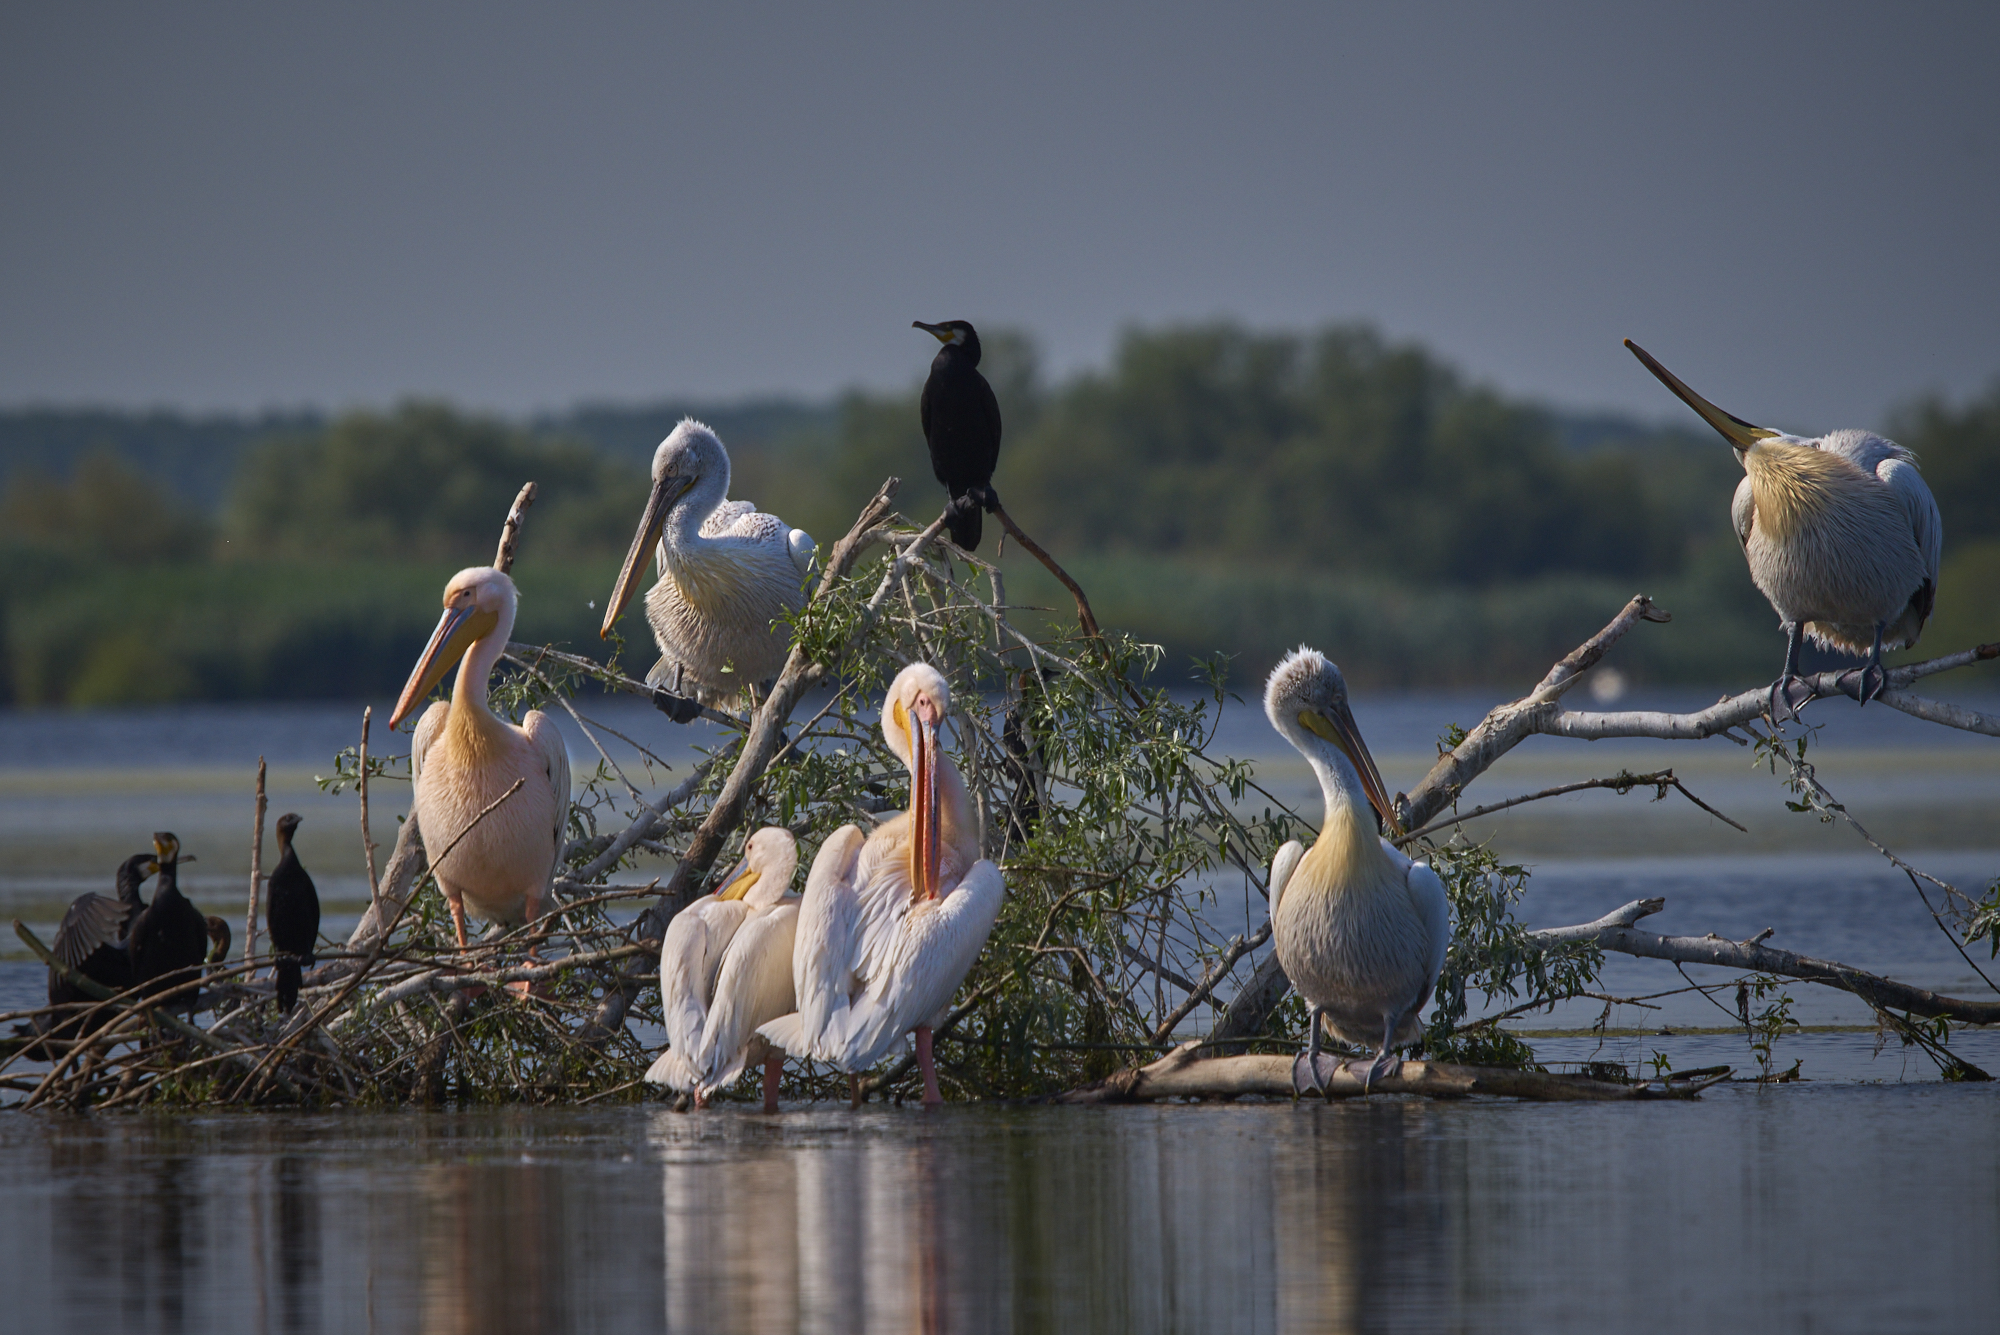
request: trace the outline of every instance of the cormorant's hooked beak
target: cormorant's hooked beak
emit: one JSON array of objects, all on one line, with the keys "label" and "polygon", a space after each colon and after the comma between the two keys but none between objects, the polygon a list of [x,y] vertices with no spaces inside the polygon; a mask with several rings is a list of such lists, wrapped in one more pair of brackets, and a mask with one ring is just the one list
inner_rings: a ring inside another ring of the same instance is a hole
[{"label": "cormorant's hooked beak", "polygon": [[462,605],[446,607],[432,636],[399,698],[388,725],[393,729],[423,700],[472,645],[498,625],[498,612],[480,610],[475,603],[469,601]]},{"label": "cormorant's hooked beak", "polygon": [[1360,777],[1367,800],[1393,837],[1405,833],[1376,765],[1346,704],[1340,701],[1329,713],[1312,708],[1302,709],[1298,716],[1300,725],[1339,748],[1354,766]]},{"label": "cormorant's hooked beak", "polygon": [[600,639],[608,635],[635,592],[648,555],[659,542],[666,518],[679,498],[694,483],[694,478],[671,474],[655,482],[633,542],[619,574],[600,631]]},{"label": "cormorant's hooked beak", "polygon": [[744,898],[760,878],[761,872],[750,867],[747,856],[737,864],[716,894],[717,900],[735,900]]},{"label": "cormorant's hooked beak", "polygon": [[913,710],[907,710],[899,699],[894,706],[897,721],[911,739],[911,807],[913,831],[912,850],[912,878],[919,899],[937,899],[941,877],[941,832],[939,827],[940,805],[936,730],[939,719],[931,700],[920,695]]},{"label": "cormorant's hooked beak", "polygon": [[190,863],[196,860],[195,855],[184,855],[180,853],[180,844],[177,836],[170,833],[156,832],[152,840],[155,851],[152,874],[156,874],[166,866]]},{"label": "cormorant's hooked beak", "polygon": [[931,334],[942,343],[949,344],[955,341],[958,336],[956,331],[944,325],[936,325],[914,320],[911,326],[923,330]]},{"label": "cormorant's hooked beak", "polygon": [[1755,426],[1720,409],[1693,391],[1632,340],[1626,339],[1624,344],[1656,377],[1722,435],[1739,453],[1747,451],[1757,441],[1778,436],[1780,432]]}]

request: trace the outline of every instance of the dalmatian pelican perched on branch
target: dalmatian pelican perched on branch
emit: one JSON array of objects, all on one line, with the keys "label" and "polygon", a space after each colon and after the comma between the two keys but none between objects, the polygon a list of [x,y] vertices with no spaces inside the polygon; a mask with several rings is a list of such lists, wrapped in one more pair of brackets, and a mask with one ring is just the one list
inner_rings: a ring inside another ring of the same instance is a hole
[{"label": "dalmatian pelican perched on branch", "polygon": [[1442,971],[1450,938],[1448,901],[1441,880],[1427,864],[1411,860],[1378,834],[1378,818],[1393,833],[1401,832],[1384,784],[1351,714],[1343,675],[1321,653],[1303,647],[1284,658],[1267,682],[1265,709],[1274,728],[1305,757],[1318,779],[1325,803],[1321,832],[1309,851],[1298,841],[1287,842],[1273,858],[1269,887],[1274,949],[1290,981],[1310,1006],[1308,1049],[1294,1061],[1294,1088],[1323,1090],[1339,1064],[1320,1052],[1322,1020],[1337,1038],[1377,1049],[1362,1077],[1365,1087],[1399,1067],[1390,1050],[1415,1039],[1422,1030],[1419,1017]]},{"label": "dalmatian pelican perched on branch", "polygon": [[[465,909],[490,922],[510,925],[533,922],[540,914],[564,835],[572,786],[566,746],[550,716],[530,710],[519,727],[495,716],[486,705],[490,673],[506,645],[516,618],[517,594],[513,580],[494,567],[472,567],[455,574],[444,589],[444,612],[395,707],[391,728],[406,718],[456,663],[459,669],[452,699],[431,705],[419,721],[411,745],[414,790],[412,809],[433,859],[432,870],[447,902],[460,946],[466,946]],[[474,825],[481,812],[496,802],[500,804]],[[501,801],[518,780],[521,791]]]},{"label": "dalmatian pelican perched on branch", "polygon": [[698,1107],[716,1090],[734,1083],[754,1055],[764,1062],[764,1111],[776,1112],[778,1080],[784,1054],[761,1039],[756,1027],[795,1010],[792,958],[800,897],[787,893],[798,860],[794,836],[783,827],[765,827],[748,839],[743,859],[714,894],[697,899],[674,916],[665,933],[661,953],[661,992],[669,1046],[646,1072],[645,1080],[692,1094]]},{"label": "dalmatian pelican perched on branch", "polygon": [[1802,636],[1825,648],[1868,657],[1854,692],[1863,705],[1880,694],[1886,683],[1882,651],[1915,645],[1934,606],[1942,548],[1941,515],[1910,451],[1872,432],[1844,428],[1816,438],[1801,438],[1750,424],[1708,403],[1630,339],[1624,343],[1648,369],[1727,440],[1747,474],[1734,493],[1730,514],[1754,582],[1778,614],[1788,639],[1784,669],[1771,688],[1772,719],[1792,718],[1811,695],[1794,700]]},{"label": "dalmatian pelican perched on branch", "polygon": [[897,675],[884,702],[881,727],[889,748],[911,771],[911,808],[866,835],[850,824],[827,839],[810,870],[799,918],[793,964],[798,1011],[761,1026],[760,1033],[791,1055],[822,1061],[852,1075],[879,1062],[905,1034],[913,1031],[926,1107],[941,1103],[931,1047],[932,1031],[985,943],[1006,896],[998,867],[981,857],[978,814],[957,768],[941,752],[936,730],[950,708],[949,687],[935,667],[915,662]]},{"label": "dalmatian pelican perched on branch", "polygon": [[695,718],[699,704],[726,704],[777,675],[789,650],[789,632],[779,619],[800,609],[816,546],[810,536],[744,501],[727,501],[731,472],[727,450],[709,427],[688,417],[657,447],[652,466],[652,492],[606,610],[599,636],[607,636],[635,592],[646,555],[653,552],[659,577],[646,598],[646,615],[662,657],[647,676],[662,708],[679,723]]}]

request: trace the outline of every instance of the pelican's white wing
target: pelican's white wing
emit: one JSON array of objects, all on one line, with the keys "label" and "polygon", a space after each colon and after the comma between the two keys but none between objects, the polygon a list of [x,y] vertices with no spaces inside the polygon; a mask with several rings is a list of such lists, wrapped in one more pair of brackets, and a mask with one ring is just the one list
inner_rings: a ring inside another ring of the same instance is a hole
[{"label": "pelican's white wing", "polygon": [[1274,856],[1268,880],[1268,915],[1275,919],[1284,889],[1305,854],[1305,846],[1301,841],[1293,840],[1282,846]]},{"label": "pelican's white wing", "polygon": [[796,922],[792,962],[796,1012],[764,1023],[757,1028],[766,1039],[792,1055],[827,1061],[828,1040],[838,1043],[845,1032],[854,983],[854,963],[859,911],[854,877],[866,839],[857,826],[842,826],[823,844],[810,869]]},{"label": "pelican's white wing", "polygon": [[419,722],[412,737],[411,748],[412,776],[414,780],[421,777],[426,753],[441,732],[449,712],[448,702],[438,701],[429,706],[420,717]]},{"label": "pelican's white wing", "polygon": [[907,915],[877,978],[871,981],[866,993],[854,1002],[847,1045],[837,1063],[847,1070],[861,1070],[878,1062],[912,1027],[940,1023],[951,999],[983,948],[1005,899],[1004,884],[997,867],[991,861],[976,861],[958,887],[941,899],[920,906]]},{"label": "pelican's white wing", "polygon": [[741,900],[722,901],[711,895],[695,900],[672,919],[663,938],[660,966],[663,1020],[668,1033],[669,1048],[646,1074],[649,1081],[691,1091],[699,1081],[701,1044],[717,974],[728,945],[750,910]]},{"label": "pelican's white wing", "polygon": [[792,961],[800,900],[790,898],[749,918],[731,940],[718,973],[700,1048],[704,1093],[730,1085],[741,1074],[757,1027],[796,1010]]},{"label": "pelican's white wing", "polygon": [[791,529],[788,536],[788,545],[792,561],[801,580],[808,578],[812,571],[816,558],[817,545],[806,531],[798,529]]},{"label": "pelican's white wing", "polygon": [[1754,519],[1754,493],[1750,479],[1746,476],[1739,484],[1733,496],[1731,506],[1731,524],[1741,546],[1747,546]]},{"label": "pelican's white wing", "polygon": [[1909,517],[1918,549],[1923,556],[1928,579],[1935,590],[1941,562],[1942,530],[1940,512],[1934,497],[1914,463],[1898,458],[1890,458],[1877,467],[1877,474],[1897,496]]},{"label": "pelican's white wing", "polygon": [[543,711],[531,711],[524,717],[522,729],[541,754],[549,789],[555,799],[552,836],[555,850],[555,860],[551,868],[552,878],[561,861],[562,851],[566,844],[565,834],[572,789],[570,765],[566,744],[552,718]]},{"label": "pelican's white wing", "polygon": [[1449,900],[1440,878],[1426,862],[1412,862],[1406,874],[1405,883],[1418,914],[1429,952],[1424,997],[1428,999],[1444,967],[1451,936]]}]

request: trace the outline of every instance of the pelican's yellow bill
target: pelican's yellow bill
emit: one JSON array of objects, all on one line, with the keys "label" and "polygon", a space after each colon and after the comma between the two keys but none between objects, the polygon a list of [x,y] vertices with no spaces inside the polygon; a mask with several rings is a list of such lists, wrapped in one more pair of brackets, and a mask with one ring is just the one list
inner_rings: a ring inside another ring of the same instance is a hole
[{"label": "pelican's yellow bill", "polygon": [[1736,450],[1745,451],[1759,440],[1775,437],[1780,433],[1748,423],[1717,407],[1693,391],[1642,348],[1629,338],[1623,344],[1664,384],[1721,434]]},{"label": "pelican's yellow bill", "polygon": [[1350,713],[1342,707],[1335,716],[1330,716],[1313,709],[1302,710],[1299,715],[1299,723],[1310,731],[1337,746],[1355,767],[1370,805],[1392,835],[1401,835],[1402,827],[1378,769]]},{"label": "pelican's yellow bill", "polygon": [[692,479],[668,475],[655,483],[631,546],[620,571],[600,629],[600,638],[606,638],[635,593],[647,555],[659,542],[666,518],[676,501],[692,484]]},{"label": "pelican's yellow bill", "polygon": [[474,643],[498,625],[498,612],[479,610],[474,604],[461,607],[447,607],[402,693],[390,720],[393,729],[422,701]]}]

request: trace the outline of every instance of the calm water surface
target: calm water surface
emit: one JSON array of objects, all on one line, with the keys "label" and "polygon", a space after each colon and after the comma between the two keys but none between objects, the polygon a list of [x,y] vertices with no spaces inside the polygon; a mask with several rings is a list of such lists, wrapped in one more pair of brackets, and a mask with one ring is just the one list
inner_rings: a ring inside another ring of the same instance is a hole
[{"label": "calm water surface", "polygon": [[12,1329],[505,1332],[672,1331],[1987,1331],[2000,1319],[2000,1098],[1993,1087],[1845,1086],[1723,1089],[1694,1104],[1624,1106],[1452,1104],[1381,1098],[1348,1105],[985,1110],[669,1114],[664,1111],[0,1120],[0,1272]]},{"label": "calm water surface", "polygon": [[[1231,1331],[1520,1330],[1986,1331],[2000,1322],[2000,1085],[1942,1085],[1931,1063],[1868,1032],[1786,1037],[1778,1065],[1800,1058],[1812,1084],[1718,1087],[1697,1103],[1579,1106],[1373,1099],[1348,1105],[1217,1105],[1114,1109],[792,1109],[771,1119],[727,1108],[676,1116],[657,1104],[612,1110],[70,1118],[0,1114],[0,1328],[195,1331]],[[1680,803],[1597,794],[1531,807],[1489,827],[1504,851],[1536,865],[1520,915],[1532,926],[1587,920],[1634,897],[1665,895],[1657,930],[1743,937],[1773,926],[1773,943],[1967,997],[1993,994],[1924,914],[1907,882],[1845,831],[1784,811],[1784,793],[1729,743],[1580,745],[1534,739],[1471,802],[1594,774],[1669,765],[1752,829],[1743,836]],[[255,757],[271,759],[274,810],[307,814],[299,845],[328,902],[328,930],[342,932],[364,896],[354,805],[312,785],[357,731],[359,708],[305,706],[0,716],[0,908],[49,932],[71,895],[108,886],[110,867],[157,828],[174,828],[202,860],[184,878],[198,904],[241,921]],[[2000,872],[2000,742],[1944,732],[1875,708],[1829,712],[1815,754],[1836,791],[1920,865],[1975,891]],[[1659,1033],[1727,1022],[1704,1001],[1683,995],[1601,1016],[1624,1035],[1591,1034],[1601,1002],[1524,1020],[1567,1033],[1534,1041],[1546,1058],[1750,1065],[1742,1035]],[[1356,703],[1392,787],[1413,784],[1444,725],[1473,722],[1492,700],[1439,696]],[[606,748],[649,790],[683,773],[701,733],[672,729],[646,708],[608,703],[594,712],[676,768],[646,776],[640,753],[606,735]],[[1219,750],[1257,759],[1260,778],[1286,801],[1309,799],[1304,772],[1250,709],[1230,710]],[[1863,1024],[1867,1010],[1840,993],[1797,983],[1795,1013],[1806,1024]],[[1604,982],[1627,997],[1682,985],[1669,965],[1614,957]],[[34,1002],[46,974],[13,949],[0,962],[0,1009]],[[1962,1031],[1954,1049],[2000,1073],[2000,1035]],[[386,844],[408,788],[381,786],[374,828]],[[1679,696],[1620,703],[1697,708],[1713,697]],[[596,764],[589,742],[568,725],[579,766]]]}]

